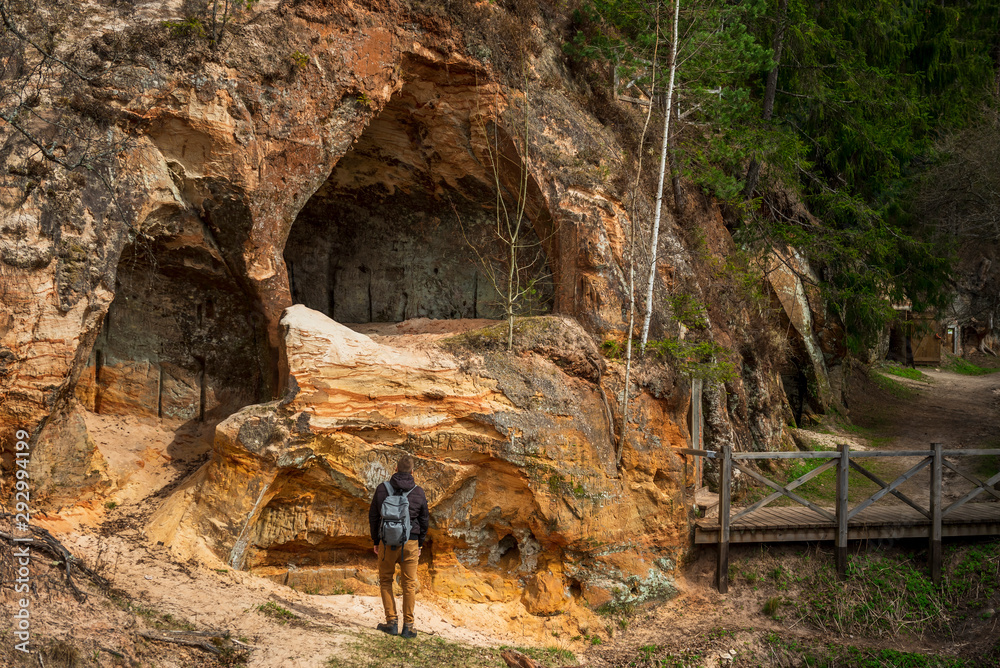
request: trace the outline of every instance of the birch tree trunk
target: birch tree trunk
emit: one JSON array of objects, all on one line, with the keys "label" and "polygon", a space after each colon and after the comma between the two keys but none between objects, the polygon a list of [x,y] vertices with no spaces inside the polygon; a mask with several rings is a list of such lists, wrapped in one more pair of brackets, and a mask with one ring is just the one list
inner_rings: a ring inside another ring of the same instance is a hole
[{"label": "birch tree trunk", "polygon": [[652,73],[649,96],[650,100],[640,140],[636,176],[631,195],[632,201],[629,236],[629,319],[626,334],[626,366],[621,405],[621,425],[616,462],[620,465],[623,452],[627,442],[627,431],[629,407],[629,392],[632,361],[632,340],[635,323],[635,286],[636,222],[638,215],[637,203],[639,186],[641,182],[645,140],[650,122],[655,94],[656,69],[659,40],[659,11],[656,13],[656,35],[652,63]]},{"label": "birch tree trunk", "polygon": [[651,243],[651,259],[647,287],[644,321],[640,347],[644,349],[648,339],[648,334],[652,313],[653,292],[656,273],[658,239],[662,208],[662,204],[668,149],[670,123],[677,62],[678,29],[680,0],[675,0],[671,52],[669,81],[667,89],[667,99],[665,112],[657,195]]}]

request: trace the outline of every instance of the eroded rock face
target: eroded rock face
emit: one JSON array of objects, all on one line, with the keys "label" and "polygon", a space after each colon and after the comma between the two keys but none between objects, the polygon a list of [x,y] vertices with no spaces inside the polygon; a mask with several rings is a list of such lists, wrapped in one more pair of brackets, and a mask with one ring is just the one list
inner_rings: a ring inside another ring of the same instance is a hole
[{"label": "eroded rock face", "polygon": [[[197,430],[221,418],[212,461],[181,487],[160,512],[151,534],[180,550],[315,588],[365,568],[369,495],[403,451],[415,454],[436,522],[422,572],[435,591],[481,600],[522,598],[530,611],[547,615],[579,600],[598,607],[617,596],[640,599],[669,590],[674,554],[686,541],[682,464],[666,448],[686,444],[688,381],[662,362],[635,369],[626,443],[618,461],[623,365],[597,355],[595,342],[622,341],[627,324],[627,241],[631,224],[651,221],[652,192],[641,195],[636,222],[623,202],[621,156],[634,153],[578,102],[584,94],[564,68],[558,46],[546,43],[532,57],[524,89],[507,87],[460,27],[418,10],[402,25],[394,12],[364,3],[258,3],[255,19],[236,26],[223,52],[169,36],[159,21],[180,19],[181,3],[136,2],[138,23],[61,18],[75,27],[74,44],[86,44],[79,66],[95,73],[87,93],[116,113],[105,133],[125,141],[107,184],[89,171],[41,170],[16,134],[1,135],[11,165],[0,190],[0,429],[26,428],[35,436],[39,504],[56,507],[90,499],[129,480],[126,461],[106,461],[89,424],[124,416]],[[705,388],[709,444],[764,450],[780,446],[787,409],[776,367],[748,343],[757,332],[741,300],[707,267],[734,249],[717,205],[692,193],[685,220],[663,220],[653,336],[681,337],[683,329],[665,298],[682,293],[705,304],[710,325],[701,335],[732,349],[739,376]],[[403,345],[348,329],[306,306],[346,322],[496,315],[490,289],[481,290],[463,231],[495,221],[496,191],[523,192],[524,213],[542,256],[536,310],[557,315],[524,323],[514,355],[498,350],[495,332],[468,333],[447,344]],[[104,10],[44,0],[38,10],[78,13]],[[39,110],[55,108],[61,93],[57,86],[40,91]],[[504,13],[499,3],[478,3],[481,12]]]},{"label": "eroded rock face", "polygon": [[[472,335],[411,349],[380,344],[302,306],[293,306],[282,319],[292,389],[284,401],[245,408],[219,425],[213,460],[156,514],[149,537],[190,553],[201,539],[209,550],[232,566],[266,572],[307,570],[314,584],[321,570],[332,568],[324,585],[329,589],[346,563],[364,564],[371,545],[367,515],[372,492],[390,475],[400,454],[415,456],[415,476],[426,492],[433,522],[421,572],[435,592],[478,601],[524,599],[531,612],[551,614],[582,600],[638,599],[670,593],[674,574],[669,566],[686,542],[683,462],[667,448],[682,446],[687,436],[656,401],[645,395],[635,400],[634,423],[646,435],[627,446],[619,470],[600,384],[564,370],[546,355],[474,351]],[[572,320],[550,317],[532,320],[533,340],[576,341],[579,349],[563,351],[563,358],[600,359],[585,333]]]}]

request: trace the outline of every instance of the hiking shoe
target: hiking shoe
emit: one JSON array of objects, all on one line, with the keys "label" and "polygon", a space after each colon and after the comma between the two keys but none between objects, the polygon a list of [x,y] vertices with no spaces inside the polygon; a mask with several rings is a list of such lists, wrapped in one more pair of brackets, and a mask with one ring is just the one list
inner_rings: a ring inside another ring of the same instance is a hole
[{"label": "hiking shoe", "polygon": [[404,624],[403,629],[400,635],[404,638],[411,639],[415,638],[418,635],[411,625]]},{"label": "hiking shoe", "polygon": [[[377,630],[378,630],[393,636],[398,635],[398,624],[397,620],[392,622],[377,624]],[[404,633],[406,629],[404,625]]]}]

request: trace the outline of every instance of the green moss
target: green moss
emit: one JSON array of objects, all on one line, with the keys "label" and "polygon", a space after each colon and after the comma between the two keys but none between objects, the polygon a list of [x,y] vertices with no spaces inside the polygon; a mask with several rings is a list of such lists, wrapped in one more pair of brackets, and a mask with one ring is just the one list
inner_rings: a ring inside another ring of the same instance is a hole
[{"label": "green moss", "polygon": [[551,476],[548,480],[548,486],[551,493],[555,495],[560,493],[563,480],[560,474],[556,473]]}]

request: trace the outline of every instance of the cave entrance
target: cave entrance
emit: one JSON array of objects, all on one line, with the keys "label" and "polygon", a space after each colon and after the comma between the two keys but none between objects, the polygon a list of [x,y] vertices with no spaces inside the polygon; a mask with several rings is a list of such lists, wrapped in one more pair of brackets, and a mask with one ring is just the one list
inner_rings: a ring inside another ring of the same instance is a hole
[{"label": "cave entrance", "polygon": [[130,245],[123,251],[117,271],[115,296],[106,314],[87,366],[76,389],[82,405],[96,414],[129,415],[188,421],[214,421],[229,415],[245,405],[265,400],[263,380],[266,374],[264,320],[254,307],[255,302],[231,275],[223,262],[204,247],[179,245],[168,240]]},{"label": "cave entrance", "polygon": [[[397,322],[414,318],[446,319],[503,317],[495,282],[489,278],[488,265],[497,275],[503,275],[506,245],[495,234],[498,212],[497,183],[501,184],[508,210],[517,206],[517,186],[523,165],[513,143],[499,126],[474,119],[478,102],[469,93],[476,87],[433,82],[444,73],[430,71],[417,83],[406,85],[373,120],[353,147],[338,163],[325,183],[306,204],[293,224],[284,251],[292,299],[344,323]],[[522,282],[533,290],[520,305],[524,314],[550,313],[554,289],[546,255],[546,237],[551,235],[552,223],[537,184],[529,178],[525,197],[524,249],[519,264],[528,265]],[[502,147],[496,175],[486,147],[489,140]]]}]

